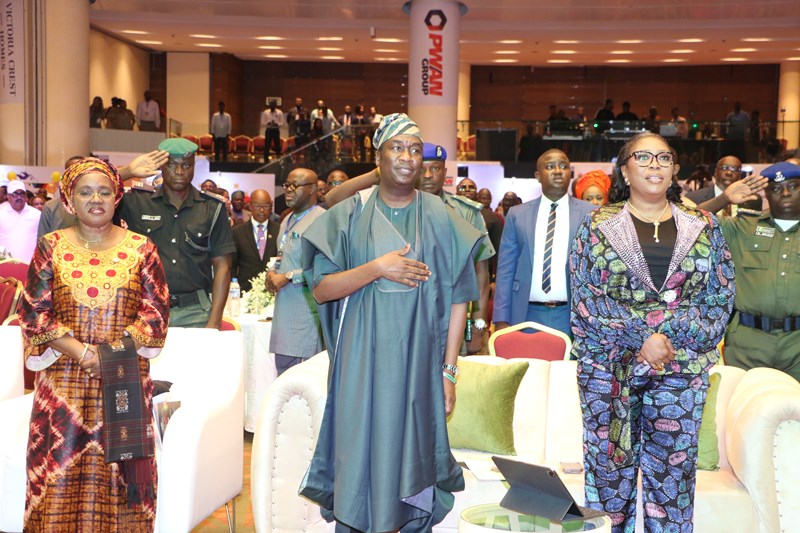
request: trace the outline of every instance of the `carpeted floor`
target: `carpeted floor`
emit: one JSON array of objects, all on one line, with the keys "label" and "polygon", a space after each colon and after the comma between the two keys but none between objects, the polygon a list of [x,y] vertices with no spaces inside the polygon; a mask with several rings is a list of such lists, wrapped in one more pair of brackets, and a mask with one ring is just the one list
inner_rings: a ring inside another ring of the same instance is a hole
[{"label": "carpeted floor", "polygon": [[[243,486],[242,493],[235,499],[236,515],[236,533],[255,533],[255,528],[251,504],[250,481],[250,471],[253,434],[246,432],[244,434],[244,443]],[[221,533],[229,531],[225,507],[221,507],[211,516],[194,529],[192,533]]]}]

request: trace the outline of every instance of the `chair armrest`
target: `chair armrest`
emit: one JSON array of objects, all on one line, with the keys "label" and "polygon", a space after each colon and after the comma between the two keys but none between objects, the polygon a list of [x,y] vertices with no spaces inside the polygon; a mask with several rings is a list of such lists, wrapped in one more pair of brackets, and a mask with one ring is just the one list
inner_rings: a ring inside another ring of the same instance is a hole
[{"label": "chair armrest", "polygon": [[796,452],[800,445],[800,383],[780,371],[764,368],[747,371],[732,395],[728,409],[726,439],[729,463],[740,482],[745,486],[753,501],[758,519],[759,531],[763,533],[792,530],[800,520],[800,485],[796,482],[800,474],[800,466],[796,458]]},{"label": "chair armrest", "polygon": [[0,531],[16,532],[22,531],[25,503],[26,481],[27,477],[26,460],[30,417],[33,400],[33,393],[0,402],[0,461]]},{"label": "chair armrest", "polygon": [[329,525],[321,518],[318,506],[298,495],[298,490],[313,456],[326,402],[329,358],[327,352],[323,352],[292,368],[276,379],[270,387],[258,419],[253,443],[251,473],[252,506],[256,531],[261,532],[277,531],[314,531],[333,530],[333,525]]}]

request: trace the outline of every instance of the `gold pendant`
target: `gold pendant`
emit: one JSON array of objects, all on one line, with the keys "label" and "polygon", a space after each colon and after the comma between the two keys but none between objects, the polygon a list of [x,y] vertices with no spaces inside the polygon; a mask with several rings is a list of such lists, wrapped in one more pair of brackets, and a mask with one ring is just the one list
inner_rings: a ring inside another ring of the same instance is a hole
[{"label": "gold pendant", "polygon": [[655,222],[654,225],[654,238],[656,243],[659,243],[658,232],[660,222]]}]

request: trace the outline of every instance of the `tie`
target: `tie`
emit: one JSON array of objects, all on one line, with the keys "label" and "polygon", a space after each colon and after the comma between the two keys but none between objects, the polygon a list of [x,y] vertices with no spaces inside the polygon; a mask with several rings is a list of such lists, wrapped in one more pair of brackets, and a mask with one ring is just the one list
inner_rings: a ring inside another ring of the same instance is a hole
[{"label": "tie", "polygon": [[551,290],[551,267],[553,242],[556,224],[556,212],[557,204],[552,202],[549,214],[548,221],[544,254],[542,276],[542,289],[546,294]]},{"label": "tie", "polygon": [[259,253],[260,258],[263,260],[266,246],[265,230],[263,224],[257,224],[257,242]]}]

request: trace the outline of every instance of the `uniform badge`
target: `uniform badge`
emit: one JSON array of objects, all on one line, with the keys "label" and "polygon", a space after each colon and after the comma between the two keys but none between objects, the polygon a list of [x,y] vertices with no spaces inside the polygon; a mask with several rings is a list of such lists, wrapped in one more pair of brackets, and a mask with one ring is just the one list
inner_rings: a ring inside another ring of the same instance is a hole
[{"label": "uniform badge", "polygon": [[755,230],[755,236],[759,236],[764,237],[773,238],[775,234],[775,228],[759,226],[757,226]]},{"label": "uniform badge", "polygon": [[437,145],[435,150],[435,154],[437,158],[441,158],[443,153],[443,149],[441,146]]},{"label": "uniform badge", "polygon": [[778,171],[775,176],[774,180],[773,181],[777,182],[781,182],[785,180],[786,179],[784,175],[783,175],[781,171]]},{"label": "uniform badge", "polygon": [[142,220],[156,221],[160,221],[161,219],[161,215],[147,215],[143,214],[141,217]]}]

